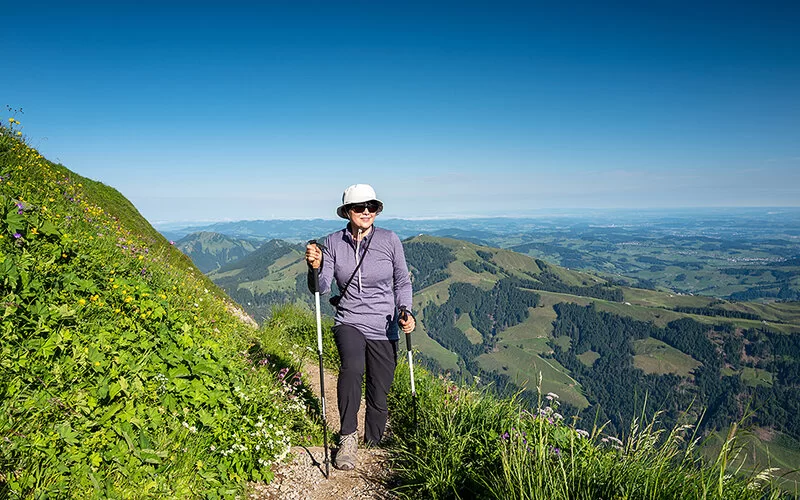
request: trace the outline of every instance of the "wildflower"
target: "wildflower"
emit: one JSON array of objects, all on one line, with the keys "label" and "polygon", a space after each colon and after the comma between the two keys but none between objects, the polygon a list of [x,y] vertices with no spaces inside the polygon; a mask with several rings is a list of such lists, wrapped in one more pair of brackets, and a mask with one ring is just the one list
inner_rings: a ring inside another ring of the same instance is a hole
[{"label": "wildflower", "polygon": [[11,124],[13,124],[15,120],[13,119],[15,118],[10,118],[8,119]]},{"label": "wildflower", "polygon": [[86,302],[85,299],[82,298],[78,300],[78,303],[81,305],[85,305]]},{"label": "wildflower", "polygon": [[616,437],[610,436],[609,435],[608,440],[620,446],[623,445],[622,441]]},{"label": "wildflower", "polygon": [[14,236],[15,239],[19,239],[23,236],[20,233],[16,232],[15,232],[13,236]]}]

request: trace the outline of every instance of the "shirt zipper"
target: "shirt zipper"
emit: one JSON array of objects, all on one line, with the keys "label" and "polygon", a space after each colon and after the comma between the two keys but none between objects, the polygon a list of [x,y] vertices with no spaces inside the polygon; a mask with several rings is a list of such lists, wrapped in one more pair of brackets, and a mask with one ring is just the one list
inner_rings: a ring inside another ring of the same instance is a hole
[{"label": "shirt zipper", "polygon": [[[362,231],[362,229],[359,229],[357,234],[356,255],[355,254],[356,259],[355,263],[358,267],[360,258],[360,246]],[[361,273],[361,269],[359,266],[358,271],[358,280],[359,294],[362,290]]]}]

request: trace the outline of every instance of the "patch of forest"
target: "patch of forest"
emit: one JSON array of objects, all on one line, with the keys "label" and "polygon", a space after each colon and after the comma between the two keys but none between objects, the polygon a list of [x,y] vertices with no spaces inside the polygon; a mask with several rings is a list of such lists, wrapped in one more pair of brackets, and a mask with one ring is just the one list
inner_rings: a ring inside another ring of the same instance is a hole
[{"label": "patch of forest", "polygon": [[709,307],[674,306],[673,311],[689,314],[717,317],[733,318],[760,321],[764,319],[757,314],[740,311]]},{"label": "patch of forest", "polygon": [[[532,291],[522,289],[522,280],[514,278],[503,278],[497,282],[491,290],[486,291],[467,283],[452,283],[449,288],[449,298],[444,304],[438,305],[431,303],[423,309],[426,330],[429,336],[446,348],[458,354],[464,361],[470,361],[479,355],[492,349],[496,341],[496,335],[507,328],[523,322],[529,315],[528,308],[537,306],[540,296]],[[460,314],[469,314],[472,325],[482,335],[482,343],[473,345],[463,332],[454,325]]]},{"label": "patch of forest", "polygon": [[446,269],[449,264],[457,259],[451,249],[441,244],[430,242],[407,242],[403,243],[407,263],[412,276],[415,290],[420,290],[444,280],[451,275]]},{"label": "patch of forest", "polygon": [[617,302],[621,302],[625,299],[622,290],[609,283],[598,284],[589,286],[570,285],[563,282],[559,276],[550,270],[550,265],[539,259],[535,259],[536,263],[542,271],[537,275],[532,275],[533,280],[523,280],[520,286],[536,290],[582,296]]},{"label": "patch of forest", "polygon": [[[748,408],[755,412],[751,418],[754,423],[774,428],[795,438],[800,437],[800,423],[794,417],[800,409],[800,336],[783,334],[761,329],[738,330],[728,325],[709,326],[687,318],[676,320],[661,328],[649,323],[597,310],[593,304],[585,307],[569,303],[561,303],[554,306],[558,316],[554,324],[554,336],[570,336],[571,344],[567,350],[552,342],[553,357],[566,367],[584,388],[586,397],[594,404],[580,415],[592,422],[597,414],[603,420],[608,419],[617,432],[623,433],[634,417],[641,414],[645,396],[648,402],[646,412],[650,417],[658,410],[665,412],[660,417],[667,427],[674,425],[679,415],[690,407],[697,411],[706,410],[702,423],[704,429],[720,429],[739,421]],[[633,340],[653,337],[691,356],[703,364],[693,371],[693,377],[683,377],[673,374],[646,374],[633,365]],[[772,372],[772,386],[751,386],[743,381],[741,371],[745,366]],[[600,357],[590,366],[584,365],[577,356],[590,350],[599,353]]]}]

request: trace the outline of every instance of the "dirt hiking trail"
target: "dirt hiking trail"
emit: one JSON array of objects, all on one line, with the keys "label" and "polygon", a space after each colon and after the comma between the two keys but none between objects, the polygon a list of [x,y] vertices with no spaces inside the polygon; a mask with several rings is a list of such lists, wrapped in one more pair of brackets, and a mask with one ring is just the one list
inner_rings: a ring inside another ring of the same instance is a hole
[{"label": "dirt hiking trail", "polygon": [[[389,487],[394,481],[389,469],[387,451],[380,449],[364,449],[360,443],[358,454],[358,464],[353,471],[340,471],[330,465],[330,479],[325,479],[324,448],[295,446],[291,453],[295,458],[290,462],[276,466],[274,479],[269,485],[262,482],[251,482],[245,492],[245,498],[256,499],[319,500],[356,499],[394,499],[398,498],[389,491]],[[328,370],[325,374],[325,395],[331,459],[336,450],[336,443],[331,442],[333,434],[338,429],[339,417],[336,394],[336,375]],[[313,363],[306,363],[303,368],[304,377],[311,385],[315,395],[320,398],[319,366]],[[363,443],[365,405],[363,399],[358,416],[359,422],[359,438]]]}]

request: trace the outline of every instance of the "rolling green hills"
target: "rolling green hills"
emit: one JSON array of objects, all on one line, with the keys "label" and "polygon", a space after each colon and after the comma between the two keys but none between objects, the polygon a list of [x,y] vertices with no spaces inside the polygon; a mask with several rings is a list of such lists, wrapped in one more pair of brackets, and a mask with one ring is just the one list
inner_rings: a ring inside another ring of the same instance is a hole
[{"label": "rolling green hills", "polygon": [[262,242],[254,240],[232,238],[219,233],[207,232],[197,232],[188,235],[175,242],[175,246],[188,256],[203,273],[214,271],[253,252]]},{"label": "rolling green hills", "polygon": [[[414,340],[421,360],[434,370],[473,378],[506,394],[521,388],[532,403],[541,374],[541,391],[558,394],[566,410],[588,421],[599,415],[621,433],[639,411],[651,416],[660,409],[667,425],[672,425],[680,412],[690,407],[708,409],[704,432],[729,425],[743,416],[744,407],[736,402],[749,401],[760,408],[752,418],[757,423],[789,438],[800,434],[785,411],[800,402],[796,389],[798,358],[792,347],[800,332],[798,303],[746,303],[621,286],[591,273],[566,269],[513,251],[482,246],[459,240],[422,235],[403,241],[415,289],[414,307],[419,321]],[[299,247],[292,253],[282,249],[283,262],[267,259],[249,270],[246,279],[236,279],[245,268],[244,261],[224,272],[212,273],[212,278],[232,294],[237,287],[269,304],[264,295],[280,290],[285,300],[302,301],[308,296]],[[782,338],[790,343],[776,364],[775,351]],[[687,335],[695,336],[691,344],[682,339]]]}]

